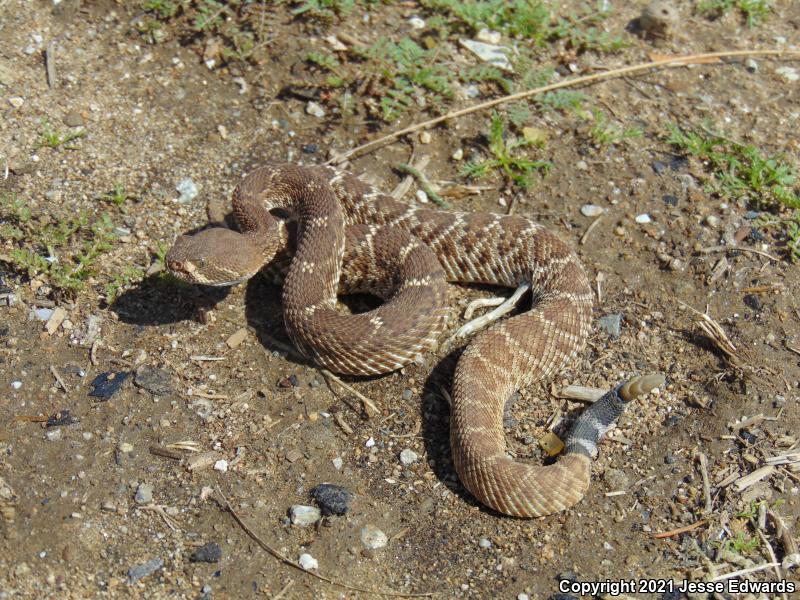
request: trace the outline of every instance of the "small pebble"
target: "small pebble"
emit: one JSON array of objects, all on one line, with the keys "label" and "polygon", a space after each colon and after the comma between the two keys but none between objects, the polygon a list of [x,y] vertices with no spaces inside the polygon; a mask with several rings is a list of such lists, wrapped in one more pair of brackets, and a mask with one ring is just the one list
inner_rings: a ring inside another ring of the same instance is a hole
[{"label": "small pebble", "polygon": [[309,101],[306,107],[306,111],[308,115],[314,116],[318,118],[323,118],[326,113],[322,106],[318,103],[313,101]]},{"label": "small pebble", "polygon": [[670,206],[676,206],[678,202],[678,198],[676,196],[672,195],[663,195],[662,199],[664,203]]},{"label": "small pebble", "polygon": [[23,98],[18,96],[13,96],[15,97],[10,97],[8,100],[11,105],[13,108],[17,109],[21,108],[24,104],[24,100]]},{"label": "small pebble", "polygon": [[104,372],[95,377],[90,384],[93,389],[88,395],[98,398],[103,401],[107,400],[120,389],[125,380],[130,376],[130,372]]},{"label": "small pebble", "polygon": [[485,538],[480,538],[478,542],[479,547],[485,549],[487,549],[492,547],[492,543],[489,539]]},{"label": "small pebble", "polygon": [[429,131],[424,131],[420,133],[419,138],[420,143],[425,144],[430,144],[432,140],[432,137]]},{"label": "small pebble", "polygon": [[420,30],[426,28],[426,22],[418,16],[413,16],[408,19],[408,22],[412,29],[416,30]]},{"label": "small pebble", "polygon": [[596,217],[604,213],[605,209],[597,205],[591,204],[584,204],[580,210],[581,214],[587,217]]},{"label": "small pebble", "polygon": [[45,434],[46,438],[50,441],[58,441],[62,438],[62,433],[61,429],[57,428],[48,430]]},{"label": "small pebble", "polygon": [[319,565],[317,560],[311,555],[307,553],[304,553],[299,556],[298,562],[303,569],[308,570],[313,570],[318,569]]},{"label": "small pebble", "polygon": [[529,595],[525,593],[521,593],[517,595],[517,600],[530,600]]},{"label": "small pebble", "polygon": [[128,571],[128,582],[131,584],[135,583],[139,580],[163,568],[165,562],[160,558],[154,558],[147,562],[130,568]]},{"label": "small pebble", "polygon": [[611,314],[602,317],[598,320],[598,324],[601,329],[605,331],[613,337],[618,338],[620,335],[622,314]]},{"label": "small pebble", "polygon": [[666,171],[668,167],[666,164],[660,161],[654,161],[651,165],[652,168],[655,173],[660,175]]},{"label": "small pebble", "polygon": [[318,152],[318,145],[316,144],[307,144],[302,147],[302,151],[307,154],[314,154],[314,153]]},{"label": "small pebble", "polygon": [[172,391],[171,378],[170,373],[166,370],[146,365],[143,365],[137,369],[134,380],[135,385],[148,391],[155,395],[166,395]]},{"label": "small pebble", "polygon": [[792,67],[784,66],[775,69],[775,73],[782,77],[785,81],[791,83],[800,80],[800,72],[796,69]]},{"label": "small pebble", "polygon": [[388,538],[385,533],[373,525],[367,524],[360,530],[360,538],[364,547],[369,550],[375,550],[385,547],[388,543]]},{"label": "small pebble", "polygon": [[300,527],[304,527],[315,524],[322,516],[320,509],[316,507],[303,505],[292,505],[289,510],[289,515],[291,523]]},{"label": "small pebble", "polygon": [[375,447],[375,441],[373,437],[370,437],[365,443],[365,447],[368,448],[372,448],[374,445]]},{"label": "small pebble", "polygon": [[418,202],[423,204],[428,203],[429,200],[428,195],[424,190],[418,190],[415,192],[415,196]]},{"label": "small pebble", "polygon": [[490,44],[499,44],[501,40],[501,34],[498,32],[483,28],[477,33],[476,38],[479,41]]},{"label": "small pebble", "polygon": [[745,60],[745,66],[748,72],[752,73],[756,73],[758,70],[758,62],[751,58],[749,58]]},{"label": "small pebble", "polygon": [[661,0],[656,0],[647,5],[643,10],[639,18],[639,26],[643,32],[653,37],[659,37],[664,38],[669,37],[679,21],[678,13],[672,3]]},{"label": "small pebble", "polygon": [[336,470],[340,470],[342,468],[343,464],[343,460],[341,457],[337,457],[331,460],[334,467]]},{"label": "small pebble", "polygon": [[41,321],[48,321],[53,314],[54,310],[50,308],[38,308],[34,310],[34,314],[37,319]]},{"label": "small pebble", "polygon": [[12,389],[17,390],[19,390],[22,386],[22,382],[17,380],[13,381],[12,380],[11,385]]},{"label": "small pebble", "polygon": [[343,486],[332,484],[321,484],[314,487],[310,492],[315,501],[319,504],[323,516],[338,515],[343,515],[347,513],[349,509],[349,504],[354,497],[353,493]]},{"label": "small pebble", "polygon": [[589,167],[587,162],[583,160],[578,160],[575,164],[575,168],[582,171],[586,171],[590,168]]},{"label": "small pebble", "polygon": [[138,486],[134,499],[137,504],[147,505],[152,503],[153,499],[153,487],[151,484],[143,483]]},{"label": "small pebble", "polygon": [[179,181],[175,189],[180,193],[179,202],[185,203],[194,199],[199,193],[198,187],[192,179],[187,177]]},{"label": "small pebble", "polygon": [[221,460],[216,461],[213,468],[218,471],[223,473],[227,472],[229,464],[227,460],[223,459],[219,459]]},{"label": "small pebble", "polygon": [[704,220],[705,224],[709,226],[710,227],[715,228],[719,225],[720,219],[714,215],[707,215]]},{"label": "small pebble", "polygon": [[220,561],[222,553],[219,544],[215,542],[209,542],[196,550],[190,557],[190,561],[193,562],[216,563]]},{"label": "small pebble", "polygon": [[405,388],[402,393],[402,398],[407,401],[412,399],[413,395],[413,393],[411,389],[407,388]]},{"label": "small pebble", "polygon": [[652,219],[649,214],[645,213],[636,216],[635,219],[636,223],[640,224],[644,224],[651,223]]},{"label": "small pebble", "polygon": [[83,126],[85,122],[83,117],[79,110],[71,110],[64,116],[63,120],[66,125],[70,127],[78,127]]},{"label": "small pebble", "polygon": [[452,157],[453,161],[458,161],[462,160],[464,156],[464,152],[462,148],[458,148],[453,152]]},{"label": "small pebble", "polygon": [[401,463],[405,466],[409,466],[415,463],[419,458],[417,453],[410,449],[404,449],[400,454],[400,459]]}]

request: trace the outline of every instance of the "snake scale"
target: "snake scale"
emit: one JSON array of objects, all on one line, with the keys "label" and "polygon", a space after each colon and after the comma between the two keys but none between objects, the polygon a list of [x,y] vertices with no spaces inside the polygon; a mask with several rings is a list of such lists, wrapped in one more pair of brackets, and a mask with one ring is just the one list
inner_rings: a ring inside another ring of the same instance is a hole
[{"label": "snake scale", "polygon": [[[646,375],[616,386],[579,416],[568,436],[564,456],[545,467],[515,461],[507,455],[502,421],[505,402],[516,390],[554,374],[583,347],[591,326],[592,296],[589,282],[575,254],[557,236],[524,216],[444,211],[400,202],[345,172],[324,166],[270,165],[255,169],[240,182],[233,194],[233,211],[242,233],[215,227],[191,236],[181,236],[167,255],[168,269],[187,282],[228,286],[249,279],[259,271],[283,273],[284,322],[294,343],[307,358],[336,372],[354,375],[371,375],[396,370],[433,345],[446,324],[446,281],[488,284],[513,288],[529,283],[533,300],[531,310],[498,322],[475,337],[461,354],[453,377],[450,426],[453,463],[462,483],[479,501],[503,513],[523,517],[539,517],[569,508],[583,497],[589,485],[591,461],[601,437],[611,427],[629,401],[663,384],[663,375]],[[335,309],[337,293],[367,291],[386,300],[380,307],[365,313],[346,316]]]}]

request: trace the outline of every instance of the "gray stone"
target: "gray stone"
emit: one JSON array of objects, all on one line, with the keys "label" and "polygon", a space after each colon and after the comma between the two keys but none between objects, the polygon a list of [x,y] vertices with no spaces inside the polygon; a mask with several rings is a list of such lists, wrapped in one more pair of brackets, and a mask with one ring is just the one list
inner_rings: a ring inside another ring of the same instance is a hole
[{"label": "gray stone", "polygon": [[160,558],[154,558],[142,564],[131,567],[128,571],[128,582],[131,584],[136,583],[138,580],[150,575],[163,568],[165,562]]},{"label": "gray stone", "polygon": [[150,484],[143,483],[138,486],[134,499],[137,504],[147,505],[152,503],[153,499],[153,486]]},{"label": "gray stone", "polygon": [[134,382],[138,387],[143,388],[155,395],[166,395],[172,391],[171,380],[171,374],[166,370],[146,365],[142,365],[136,372]]},{"label": "gray stone", "polygon": [[400,462],[405,466],[409,466],[415,463],[419,458],[417,453],[410,449],[404,449],[400,454]]},{"label": "gray stone", "polygon": [[613,337],[617,339],[620,335],[622,314],[611,314],[601,317],[598,321],[599,327]]}]

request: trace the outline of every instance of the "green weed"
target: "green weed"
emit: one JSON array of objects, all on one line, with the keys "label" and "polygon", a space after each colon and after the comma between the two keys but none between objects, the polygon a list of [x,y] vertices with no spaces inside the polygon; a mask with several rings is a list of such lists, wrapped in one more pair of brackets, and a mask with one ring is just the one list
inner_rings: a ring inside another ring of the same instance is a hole
[{"label": "green weed", "polygon": [[619,143],[627,139],[641,137],[643,134],[642,130],[636,127],[625,128],[618,124],[614,123],[609,123],[605,114],[599,109],[593,108],[592,113],[594,124],[589,131],[589,135],[596,146],[601,146]]},{"label": "green weed", "polygon": [[133,199],[136,197],[126,192],[126,191],[122,184],[117,183],[111,191],[103,195],[100,199],[111,203],[118,207],[122,207],[128,199]]},{"label": "green weed", "polygon": [[100,257],[111,249],[117,237],[110,217],[106,212],[93,220],[83,211],[74,217],[46,221],[42,224],[34,223],[26,203],[17,199],[5,197],[0,199],[0,225],[3,235],[14,241],[14,247],[2,258],[18,271],[26,274],[30,277],[43,276],[51,286],[71,296],[83,288],[87,279],[98,272],[98,262]]},{"label": "green weed", "polygon": [[522,188],[527,188],[532,185],[534,172],[547,172],[553,165],[547,161],[535,161],[523,156],[515,155],[518,149],[533,145],[529,140],[508,135],[506,131],[506,125],[499,113],[493,112],[491,119],[489,137],[489,149],[493,157],[483,161],[467,163],[461,170],[462,175],[477,178],[483,177],[495,171],[500,171],[506,180]]},{"label": "green weed", "polygon": [[76,131],[64,132],[53,128],[47,120],[43,119],[41,123],[42,127],[39,141],[35,144],[35,148],[48,147],[54,149],[64,146],[67,149],[75,149],[75,147],[69,143],[86,135],[86,131],[82,129]]},{"label": "green weed", "polygon": [[520,37],[537,46],[543,46],[547,43],[562,40],[571,48],[577,51],[592,49],[607,52],[615,52],[625,46],[623,38],[611,36],[596,27],[609,16],[608,10],[585,10],[579,14],[562,17],[553,14],[549,3],[539,0],[422,0],[422,5],[432,11],[441,13],[449,17],[451,25],[473,34],[484,28],[500,32],[508,37]]},{"label": "green weed", "polygon": [[426,50],[406,36],[396,43],[383,38],[364,52],[364,57],[372,61],[373,76],[379,81],[383,89],[380,105],[382,119],[388,122],[394,121],[406,110],[415,103],[422,93],[429,92],[429,100],[435,104],[440,103],[443,98],[451,98],[453,94],[450,77],[451,73],[441,64],[435,62],[434,50]]},{"label": "green weed", "polygon": [[114,274],[111,282],[107,283],[104,287],[104,295],[107,304],[112,304],[123,290],[132,284],[141,281],[144,276],[144,272],[138,268],[127,266],[120,271]]},{"label": "green weed", "polygon": [[788,257],[794,261],[800,261],[800,193],[797,167],[780,154],[766,155],[753,145],[736,142],[714,133],[707,127],[702,131],[683,129],[674,124],[668,126],[669,134],[667,141],[677,148],[704,161],[711,173],[711,180],[708,185],[709,190],[725,199],[743,202],[757,209],[781,213],[778,218],[768,217],[759,220],[758,225],[763,228],[774,227],[786,238]]},{"label": "green weed", "polygon": [[741,12],[746,21],[748,27],[755,27],[767,16],[771,9],[771,3],[767,0],[706,0],[700,2],[697,7],[698,12],[718,17],[727,13],[734,9]]}]

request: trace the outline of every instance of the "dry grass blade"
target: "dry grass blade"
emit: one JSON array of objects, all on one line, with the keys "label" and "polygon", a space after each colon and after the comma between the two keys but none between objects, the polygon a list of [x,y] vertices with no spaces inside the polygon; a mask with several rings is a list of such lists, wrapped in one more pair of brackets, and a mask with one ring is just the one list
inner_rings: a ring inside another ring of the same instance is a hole
[{"label": "dry grass blade", "polygon": [[773,387],[769,381],[757,373],[761,370],[776,374],[770,369],[755,365],[751,357],[745,351],[736,347],[719,324],[706,313],[702,313],[685,303],[677,301],[699,317],[695,322],[713,344],[725,357],[728,363],[738,372],[756,382],[768,387]]}]

